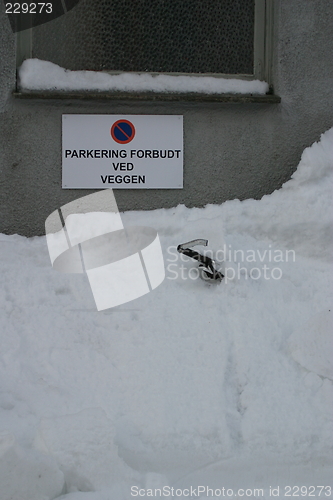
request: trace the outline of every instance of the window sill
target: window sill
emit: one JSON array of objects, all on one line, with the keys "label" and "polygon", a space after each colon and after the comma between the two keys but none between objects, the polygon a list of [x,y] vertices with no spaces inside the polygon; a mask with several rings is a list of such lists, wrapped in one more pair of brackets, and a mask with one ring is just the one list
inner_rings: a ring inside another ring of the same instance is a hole
[{"label": "window sill", "polygon": [[56,91],[26,91],[22,92],[13,92],[13,96],[20,99],[65,100],[120,100],[143,101],[162,101],[207,102],[244,103],[280,103],[282,99],[278,96],[273,94],[209,94],[194,92],[183,92],[179,93],[175,92],[170,93],[146,92],[95,92],[85,91],[87,92],[77,91],[64,92]]}]

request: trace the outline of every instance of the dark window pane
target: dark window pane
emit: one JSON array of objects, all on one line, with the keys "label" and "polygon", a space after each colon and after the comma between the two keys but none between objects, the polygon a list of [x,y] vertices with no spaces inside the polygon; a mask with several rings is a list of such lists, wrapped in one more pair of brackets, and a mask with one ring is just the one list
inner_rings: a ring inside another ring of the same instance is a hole
[{"label": "dark window pane", "polygon": [[33,57],[49,60],[69,69],[77,69],[154,72],[208,73],[253,74],[254,0],[81,0],[77,6],[65,16],[46,25],[35,28],[33,32]]}]

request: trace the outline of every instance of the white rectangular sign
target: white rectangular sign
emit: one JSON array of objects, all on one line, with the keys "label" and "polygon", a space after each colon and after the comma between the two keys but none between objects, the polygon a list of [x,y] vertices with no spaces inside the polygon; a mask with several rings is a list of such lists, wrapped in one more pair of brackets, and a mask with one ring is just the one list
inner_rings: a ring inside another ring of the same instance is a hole
[{"label": "white rectangular sign", "polygon": [[179,115],[93,115],[71,114],[62,116],[62,188],[90,188],[94,189],[109,188],[131,189],[146,188],[169,188],[178,189],[183,187],[183,117]]}]

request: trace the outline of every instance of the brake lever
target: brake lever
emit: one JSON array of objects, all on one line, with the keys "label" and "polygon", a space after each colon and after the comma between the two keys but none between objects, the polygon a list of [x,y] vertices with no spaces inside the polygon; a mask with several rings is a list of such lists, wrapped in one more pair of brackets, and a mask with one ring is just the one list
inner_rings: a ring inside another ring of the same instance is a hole
[{"label": "brake lever", "polygon": [[[224,276],[221,272],[215,269],[215,264],[214,260],[207,256],[203,255],[196,251],[191,250],[190,246],[191,247],[199,245],[208,246],[208,240],[200,239],[196,239],[190,241],[186,243],[183,243],[177,246],[177,251],[187,256],[192,258],[200,263],[199,267],[204,274],[207,278],[202,277],[205,280],[216,281],[221,282]],[[205,266],[208,269],[204,269]]]}]

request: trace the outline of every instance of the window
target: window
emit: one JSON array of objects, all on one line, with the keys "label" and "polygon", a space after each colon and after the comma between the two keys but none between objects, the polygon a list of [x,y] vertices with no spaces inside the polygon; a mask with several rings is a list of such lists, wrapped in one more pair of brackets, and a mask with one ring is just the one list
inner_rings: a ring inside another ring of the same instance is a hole
[{"label": "window", "polygon": [[271,83],[270,75],[272,16],[273,0],[81,0],[78,5],[64,16],[43,25],[18,33],[17,54],[18,67],[27,58],[36,58],[53,62],[66,69],[104,71],[115,73],[126,72],[232,76],[245,79],[260,79]]}]

